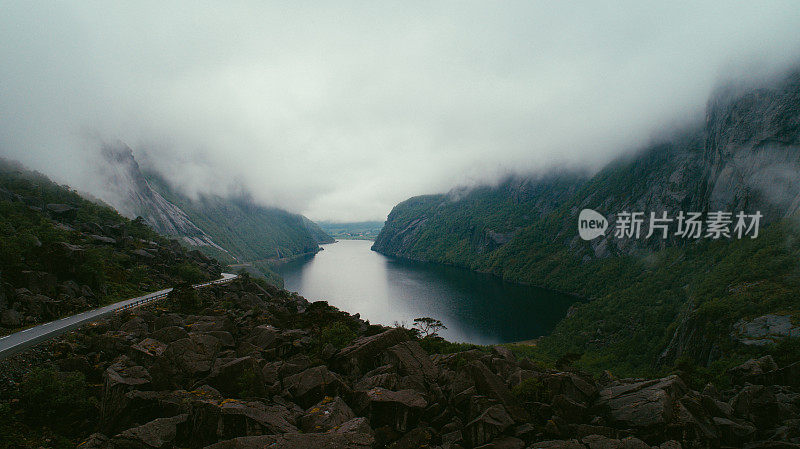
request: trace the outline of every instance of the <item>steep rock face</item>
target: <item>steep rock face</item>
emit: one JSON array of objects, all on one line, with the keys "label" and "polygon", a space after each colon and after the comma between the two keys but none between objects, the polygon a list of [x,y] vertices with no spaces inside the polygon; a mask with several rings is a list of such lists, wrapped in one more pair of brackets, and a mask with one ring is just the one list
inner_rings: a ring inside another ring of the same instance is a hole
[{"label": "steep rock face", "polygon": [[709,182],[706,194],[710,210],[745,210],[759,208],[770,220],[793,215],[800,207],[800,73],[794,73],[778,86],[753,90],[738,94],[728,91],[720,92],[709,102],[706,121],[706,159],[709,165]]},{"label": "steep rock face", "polygon": [[255,261],[280,259],[318,251],[318,243],[329,243],[334,240],[306,217],[276,208],[264,207],[257,204],[248,196],[224,197],[213,195],[201,195],[196,199],[189,198],[172,187],[168,180],[158,174],[143,171],[135,159],[130,147],[121,142],[115,145],[106,145],[102,151],[106,164],[101,168],[109,190],[105,199],[124,214],[131,217],[142,216],[148,224],[161,234],[180,237],[190,245],[198,247],[209,255],[230,261]]},{"label": "steep rock face", "polygon": [[106,144],[102,149],[102,154],[106,162],[102,167],[110,193],[106,198],[120,213],[131,218],[139,216],[143,217],[148,225],[161,234],[181,237],[188,243],[195,246],[210,246],[222,249],[204,232],[192,222],[185,212],[154,190],[142,173],[130,147],[121,142],[114,146]]}]

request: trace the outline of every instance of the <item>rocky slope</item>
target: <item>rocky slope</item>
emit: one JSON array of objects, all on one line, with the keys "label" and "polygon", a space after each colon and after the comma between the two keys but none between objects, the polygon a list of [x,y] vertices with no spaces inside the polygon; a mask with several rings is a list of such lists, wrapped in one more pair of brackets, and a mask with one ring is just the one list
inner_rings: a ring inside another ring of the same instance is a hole
[{"label": "rocky slope", "polygon": [[176,242],[164,239],[140,222],[127,220],[112,209],[88,201],[64,187],[57,185],[42,175],[26,170],[18,164],[0,159],[0,330],[4,333],[14,329],[48,320],[181,282],[200,282],[218,278],[222,266],[200,253],[187,251]]},{"label": "rocky slope", "polygon": [[[576,448],[685,448],[716,447],[783,448],[800,447],[799,365],[779,366],[769,357],[751,361],[729,372],[733,386],[720,389],[710,384],[698,391],[691,388],[680,373],[657,379],[617,379],[608,374],[595,378],[574,369],[549,369],[533,360],[517,357],[505,347],[465,349],[447,354],[429,354],[425,349],[432,337],[421,339],[407,329],[375,326],[321,302],[311,303],[294,294],[242,279],[232,284],[194,291],[180,288],[162,304],[120,314],[54,342],[39,351],[42,367],[26,374],[14,370],[15,360],[0,363],[3,397],[13,413],[0,426],[6,435],[18,435],[29,444],[50,445],[56,436],[33,438],[42,419],[60,413],[48,423],[84,448],[380,448]],[[64,385],[86,392],[93,400],[66,405],[61,400]],[[42,396],[38,391],[59,392]]]}]

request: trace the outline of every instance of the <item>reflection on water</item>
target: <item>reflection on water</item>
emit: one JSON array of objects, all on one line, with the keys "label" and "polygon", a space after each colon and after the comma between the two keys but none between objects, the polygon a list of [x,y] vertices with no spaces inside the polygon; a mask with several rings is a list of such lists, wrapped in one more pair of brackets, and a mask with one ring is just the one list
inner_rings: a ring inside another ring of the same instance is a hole
[{"label": "reflection on water", "polygon": [[449,340],[486,344],[524,340],[534,338],[550,332],[557,321],[562,318],[574,299],[568,296],[536,288],[506,283],[494,277],[457,268],[404,261],[384,256],[370,250],[372,241],[344,240],[333,244],[323,245],[324,250],[315,255],[283,265],[277,270],[284,278],[286,289],[297,292],[311,301],[322,300],[350,313],[358,313],[370,322],[390,325],[396,322],[412,324],[414,318],[428,316],[441,320],[449,329],[439,333]]}]

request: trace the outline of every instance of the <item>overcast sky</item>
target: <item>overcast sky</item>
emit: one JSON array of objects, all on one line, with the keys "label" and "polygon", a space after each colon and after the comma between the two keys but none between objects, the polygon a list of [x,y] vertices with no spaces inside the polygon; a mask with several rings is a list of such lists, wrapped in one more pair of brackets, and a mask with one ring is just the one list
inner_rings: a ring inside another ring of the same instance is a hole
[{"label": "overcast sky", "polygon": [[446,191],[457,185],[489,181],[510,170],[533,172],[556,166],[580,164],[595,168],[614,156],[644,143],[655,132],[701,117],[708,94],[723,78],[766,75],[800,61],[800,8],[796,2],[624,2],[575,5],[564,2],[270,2],[125,2],[0,2],[0,155],[14,158],[59,180],[103,196],[87,177],[101,142],[123,140],[136,154],[188,192],[225,192],[243,186],[261,203],[281,206],[314,219],[343,220],[384,219],[393,205],[413,195]]}]

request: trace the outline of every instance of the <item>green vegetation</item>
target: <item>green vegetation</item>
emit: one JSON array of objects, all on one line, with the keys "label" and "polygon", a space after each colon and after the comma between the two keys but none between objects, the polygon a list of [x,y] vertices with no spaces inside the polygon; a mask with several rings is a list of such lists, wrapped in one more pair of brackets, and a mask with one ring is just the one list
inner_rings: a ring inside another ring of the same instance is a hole
[{"label": "green vegetation", "polygon": [[336,322],[331,325],[325,327],[321,330],[318,338],[321,344],[330,344],[337,349],[341,349],[347,346],[356,338],[357,334],[351,327],[342,322]]},{"label": "green vegetation", "polygon": [[77,372],[62,372],[50,367],[36,368],[26,375],[20,386],[20,399],[26,419],[36,423],[61,426],[57,430],[62,433],[74,430],[74,426],[81,423],[91,412],[91,405],[88,399],[87,386],[84,376]]},{"label": "green vegetation", "polygon": [[[565,179],[547,180],[539,187],[521,185],[512,180],[495,187],[481,187],[465,194],[433,195],[412,198],[395,207],[373,248],[383,253],[414,259],[454,265],[494,274],[507,280],[574,294],[589,300],[576,303],[573,312],[535,346],[520,350],[535,358],[553,363],[568,353],[580,355],[574,366],[597,374],[607,369],[619,376],[656,376],[675,370],[679,354],[696,365],[698,378],[713,378],[743,358],[766,350],[745,347],[730,338],[733,323],[774,312],[800,317],[800,270],[796,262],[800,256],[800,235],[792,219],[763,226],[758,239],[702,240],[688,244],[672,242],[662,248],[655,244],[624,252],[610,244],[605,257],[595,257],[595,248],[577,238],[575,226],[576,210],[602,203],[599,212],[606,214],[626,209],[640,197],[650,198],[658,188],[676,189],[675,197],[693,198],[698,187],[690,183],[681,186],[663,185],[668,176],[682,166],[688,179],[699,183],[702,178],[696,171],[699,163],[675,148],[657,146],[642,155],[618,161],[587,181],[577,178],[571,189]],[[694,335],[676,343],[682,351],[667,351],[674,336]],[[664,208],[693,208],[692,204],[665,204]],[[799,354],[783,361],[800,360]]]},{"label": "green vegetation", "polygon": [[336,239],[340,239],[345,240],[349,239],[358,240],[374,240],[380,232],[383,226],[383,222],[379,221],[349,222],[328,222],[324,221],[318,223],[319,227],[327,234]]},{"label": "green vegetation", "polygon": [[[328,243],[334,240],[307,218],[280,209],[257,206],[249,197],[227,198],[216,196],[201,195],[198,199],[193,200],[172,189],[166,181],[156,174],[148,172],[147,177],[152,187],[168,200],[183,210],[191,220],[218,244],[227,250],[227,253],[212,247],[202,247],[198,248],[211,256],[232,264],[248,262],[268,262],[317,251],[318,243]],[[268,277],[272,274],[267,265],[256,264],[255,268],[259,270],[266,268],[265,273]]]},{"label": "green vegetation", "polygon": [[[0,307],[9,307],[14,300],[13,289],[24,288],[54,299],[63,292],[63,282],[77,283],[78,291],[71,294],[84,297],[91,303],[82,305],[63,300],[57,314],[75,313],[77,308],[109,303],[184,282],[197,283],[219,277],[220,267],[216,262],[200,254],[185,250],[176,242],[165,239],[146,226],[141,219],[129,220],[107,206],[88,201],[67,187],[55,184],[43,175],[23,169],[20,165],[0,159],[0,290],[5,290],[6,300]],[[39,316],[31,311],[22,310],[36,320],[56,318],[52,314]]]}]

